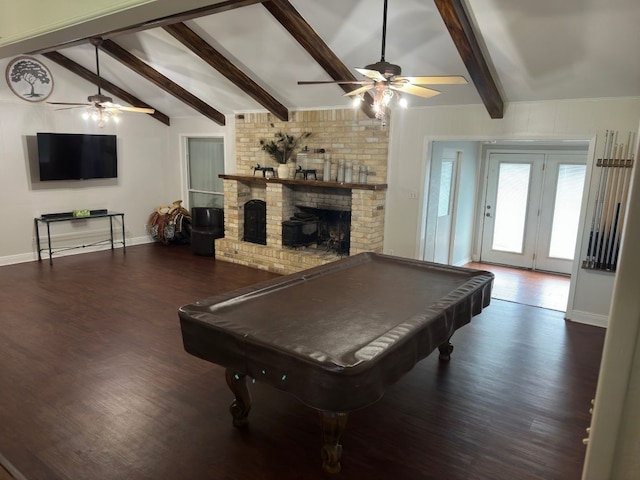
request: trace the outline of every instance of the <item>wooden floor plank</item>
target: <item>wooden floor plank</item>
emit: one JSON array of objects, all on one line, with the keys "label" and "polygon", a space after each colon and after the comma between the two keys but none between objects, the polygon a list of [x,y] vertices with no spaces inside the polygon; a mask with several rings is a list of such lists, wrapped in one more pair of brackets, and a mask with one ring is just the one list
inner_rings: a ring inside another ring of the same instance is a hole
[{"label": "wooden floor plank", "polygon": [[[228,409],[232,396],[226,386],[223,369],[186,354],[182,348],[177,309],[180,305],[270,278],[274,274],[192,255],[188,248],[153,244],[128,247],[126,253],[108,251],[56,258],[53,265],[36,262],[0,267],[0,452],[27,480],[206,479],[327,479],[321,469],[319,422],[316,413],[294,398],[257,382],[252,386],[253,406],[248,431],[233,429]],[[604,335],[603,329],[564,321],[560,312],[495,300],[484,312],[452,337],[455,347],[450,364],[441,364],[433,354],[388,390],[378,403],[351,414],[343,440],[343,472],[334,478],[403,479],[579,479],[584,456],[583,431],[589,423],[589,402],[594,395]]]},{"label": "wooden floor plank", "polygon": [[565,312],[567,308],[571,276],[537,271],[485,263],[471,262],[464,267],[487,270],[495,274],[492,296],[498,299]]}]

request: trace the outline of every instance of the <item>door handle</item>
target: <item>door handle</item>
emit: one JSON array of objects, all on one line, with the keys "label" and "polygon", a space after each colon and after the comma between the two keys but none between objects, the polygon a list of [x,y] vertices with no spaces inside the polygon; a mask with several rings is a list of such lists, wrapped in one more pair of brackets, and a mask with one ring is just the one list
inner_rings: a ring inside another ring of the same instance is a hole
[{"label": "door handle", "polygon": [[491,213],[488,212],[484,215],[487,217],[492,217]]}]

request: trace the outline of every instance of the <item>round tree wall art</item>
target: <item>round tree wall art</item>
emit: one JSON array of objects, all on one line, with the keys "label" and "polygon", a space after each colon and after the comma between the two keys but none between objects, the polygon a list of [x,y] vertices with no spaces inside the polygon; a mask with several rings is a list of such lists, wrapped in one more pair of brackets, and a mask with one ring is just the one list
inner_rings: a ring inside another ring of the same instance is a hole
[{"label": "round tree wall art", "polygon": [[54,84],[52,74],[46,66],[35,58],[26,56],[21,56],[14,59],[7,65],[6,74],[6,79],[7,83],[14,94],[26,101],[33,102],[41,102],[48,98],[52,92]]}]

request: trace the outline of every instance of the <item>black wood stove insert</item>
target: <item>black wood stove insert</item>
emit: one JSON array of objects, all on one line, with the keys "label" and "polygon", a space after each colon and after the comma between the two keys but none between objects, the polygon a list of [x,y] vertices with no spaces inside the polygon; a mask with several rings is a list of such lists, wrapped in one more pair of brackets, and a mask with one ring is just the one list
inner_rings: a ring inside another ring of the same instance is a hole
[{"label": "black wood stove insert", "polygon": [[341,255],[348,255],[350,247],[351,211],[321,209],[308,207],[296,207],[300,210],[289,220],[282,222],[282,240],[283,246],[298,247],[316,244],[318,248],[334,252]]}]

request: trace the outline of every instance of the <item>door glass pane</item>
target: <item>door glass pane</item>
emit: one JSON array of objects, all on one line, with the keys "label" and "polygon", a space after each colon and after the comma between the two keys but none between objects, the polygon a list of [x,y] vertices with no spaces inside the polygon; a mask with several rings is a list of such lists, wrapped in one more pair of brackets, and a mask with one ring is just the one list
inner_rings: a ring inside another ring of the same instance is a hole
[{"label": "door glass pane", "polygon": [[453,177],[453,161],[443,161],[441,170],[440,185],[438,205],[438,217],[449,216],[452,181]]},{"label": "door glass pane", "polygon": [[586,171],[586,165],[560,164],[559,167],[555,202],[549,251],[549,257],[562,259],[573,260],[577,235],[581,202]]},{"label": "door glass pane", "polygon": [[493,215],[495,216],[492,249],[515,253],[523,253],[524,230],[526,217],[531,169],[530,164],[518,163],[501,163],[499,168],[497,198]]},{"label": "door glass pane", "polygon": [[223,181],[219,178],[219,174],[224,174],[224,138],[188,138],[188,174],[189,206],[221,206],[223,191]]},{"label": "door glass pane", "polygon": [[222,194],[200,193],[202,192],[189,191],[189,206],[210,207],[224,208],[224,198]]}]

